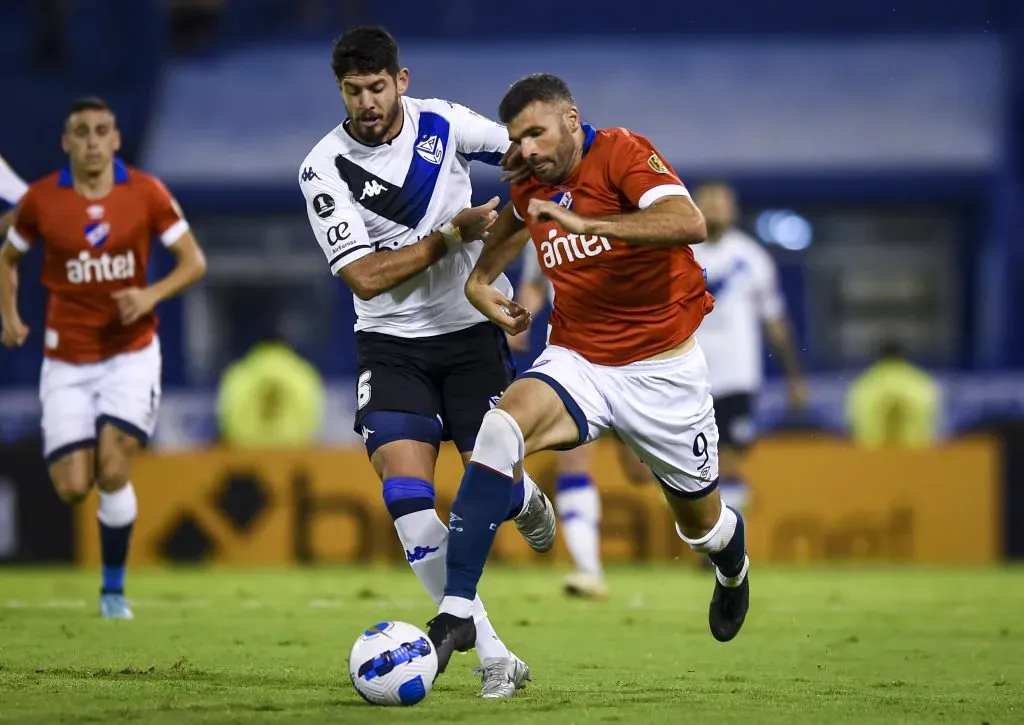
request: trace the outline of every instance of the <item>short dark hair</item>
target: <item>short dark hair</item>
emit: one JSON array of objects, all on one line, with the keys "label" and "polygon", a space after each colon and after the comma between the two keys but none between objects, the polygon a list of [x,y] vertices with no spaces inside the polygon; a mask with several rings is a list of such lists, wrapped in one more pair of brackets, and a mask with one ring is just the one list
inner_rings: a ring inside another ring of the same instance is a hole
[{"label": "short dark hair", "polygon": [[502,123],[507,124],[528,106],[536,101],[547,102],[564,101],[575,105],[575,101],[565,81],[553,74],[537,73],[519,79],[508,90],[499,105],[499,117]]},{"label": "short dark hair", "polygon": [[399,48],[396,40],[387,30],[379,26],[361,26],[347,32],[335,40],[333,48],[331,65],[336,78],[340,80],[348,74],[372,74],[386,72],[394,78],[400,69],[399,60]]},{"label": "short dark hair", "polygon": [[107,102],[101,98],[92,96],[93,97],[81,97],[74,100],[69,104],[64,118],[66,123],[72,115],[86,110],[105,111],[114,115],[113,110]]}]

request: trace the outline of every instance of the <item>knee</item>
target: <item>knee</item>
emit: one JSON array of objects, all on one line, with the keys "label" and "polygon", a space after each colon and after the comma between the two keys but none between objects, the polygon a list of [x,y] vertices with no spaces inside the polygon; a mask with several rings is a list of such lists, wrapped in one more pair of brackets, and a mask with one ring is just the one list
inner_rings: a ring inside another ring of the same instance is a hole
[{"label": "knee", "polygon": [[129,463],[127,459],[119,454],[107,454],[99,456],[99,462],[97,466],[96,484],[100,490],[106,493],[114,492],[122,488],[129,482]]},{"label": "knee", "polygon": [[87,476],[81,475],[70,474],[58,477],[54,482],[54,486],[58,495],[63,502],[70,506],[75,506],[82,502],[88,496],[91,491],[93,483]]},{"label": "knee", "polygon": [[483,417],[474,448],[471,460],[475,463],[486,466],[501,473],[511,476],[515,467],[521,463],[526,447],[521,429],[515,418],[506,411],[496,408],[487,412]]}]

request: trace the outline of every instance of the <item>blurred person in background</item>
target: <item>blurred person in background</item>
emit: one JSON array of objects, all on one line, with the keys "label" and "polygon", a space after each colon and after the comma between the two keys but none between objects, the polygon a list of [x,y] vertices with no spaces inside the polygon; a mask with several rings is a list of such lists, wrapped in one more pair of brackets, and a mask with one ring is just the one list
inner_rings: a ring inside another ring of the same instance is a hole
[{"label": "blurred person in background", "polygon": [[296,353],[281,335],[274,335],[259,343],[242,358],[226,368],[221,379],[218,398],[218,413],[222,441],[230,447],[241,449],[274,448],[298,448],[316,446],[323,426],[325,390],[322,378],[316,368]]},{"label": "blurred person in background", "polygon": [[[608,590],[601,561],[600,542],[601,499],[591,473],[596,443],[556,452],[557,470],[555,507],[560,520],[561,532],[576,570],[566,577],[563,588],[567,595],[601,599],[607,596]],[[534,316],[538,315],[547,302],[553,304],[554,287],[541,270],[535,245],[531,243],[524,247],[518,302]],[[636,455],[616,437],[614,441],[623,471],[635,484],[652,480],[650,470]],[[517,352],[529,352],[529,334],[508,337],[510,347]]]},{"label": "blurred person in background", "polygon": [[[177,202],[157,178],[125,165],[116,155],[122,144],[114,113],[101,98],[75,100],[65,115],[62,145],[70,160],[67,167],[30,185],[20,201],[0,255],[0,311],[3,346],[20,348],[31,334],[18,313],[16,265],[34,246],[43,245],[42,282],[49,292],[45,330],[40,335],[45,355],[40,378],[44,453],[57,494],[70,506],[82,502],[94,488],[99,488],[99,521],[102,561],[101,616],[120,620],[133,617],[124,595],[125,565],[138,502],[130,478],[133,460],[154,431],[161,393],[161,355],[154,307],[185,289],[205,274],[205,258]],[[165,278],[147,285],[147,268],[154,237],[176,257],[176,265]]]},{"label": "blurred person in background", "polygon": [[911,448],[923,448],[935,444],[937,423],[940,412],[940,388],[931,375],[908,360],[899,344],[893,340],[882,344],[878,360],[854,380],[847,394],[846,413],[855,444],[868,448],[888,446]]},{"label": "blurred person in background", "polygon": [[707,241],[692,247],[697,262],[704,268],[709,291],[715,296],[715,309],[704,320],[696,335],[708,361],[716,420],[719,431],[720,492],[724,502],[741,510],[748,500],[745,464],[747,455],[756,435],[753,411],[755,398],[762,384],[762,328],[781,363],[787,382],[790,407],[800,409],[805,405],[805,388],[784,299],[778,284],[776,265],[771,256],[756,240],[737,228],[738,210],[736,195],[732,187],[721,180],[701,184],[695,191],[695,200],[704,215],[707,227]]},{"label": "blurred person in background", "polygon": [[[471,305],[464,293],[465,282],[483,247],[482,238],[496,217],[497,198],[471,208],[470,160],[498,166],[512,146],[505,128],[463,106],[439,99],[423,100],[408,97],[409,70],[400,65],[398,43],[383,27],[364,27],[351,30],[334,43],[332,68],[348,117],[316,144],[300,165],[298,181],[306,200],[309,223],[333,273],[354,292],[359,377],[354,429],[362,434],[369,460],[383,484],[382,494],[411,567],[433,600],[440,603],[445,584],[449,528],[435,513],[434,471],[441,441],[450,437],[467,463],[483,419],[511,382],[514,370],[504,333]],[[509,698],[530,679],[529,668],[499,639],[478,596],[472,604],[477,636],[474,645],[480,660],[482,698]],[[554,510],[539,488],[527,475],[507,501],[506,520],[511,518],[532,549],[547,552],[555,542]],[[511,286],[504,276],[500,283],[511,295]]]}]

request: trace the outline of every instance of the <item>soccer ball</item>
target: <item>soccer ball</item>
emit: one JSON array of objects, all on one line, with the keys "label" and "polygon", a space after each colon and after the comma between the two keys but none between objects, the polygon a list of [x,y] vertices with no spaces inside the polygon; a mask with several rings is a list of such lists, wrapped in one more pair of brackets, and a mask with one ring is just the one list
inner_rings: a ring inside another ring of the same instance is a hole
[{"label": "soccer ball", "polygon": [[438,660],[432,644],[426,634],[414,625],[403,622],[393,621],[380,623],[366,630],[354,643],[349,658],[350,677],[357,692],[368,702],[375,705],[413,705],[423,700],[430,690],[438,670]]}]

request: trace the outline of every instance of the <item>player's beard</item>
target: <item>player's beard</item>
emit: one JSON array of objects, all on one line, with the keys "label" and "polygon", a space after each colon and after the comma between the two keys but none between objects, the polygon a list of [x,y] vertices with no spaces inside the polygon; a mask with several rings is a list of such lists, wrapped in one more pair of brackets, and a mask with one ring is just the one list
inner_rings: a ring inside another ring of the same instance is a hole
[{"label": "player's beard", "polygon": [[[573,133],[565,129],[560,138],[553,155],[549,157],[544,157],[530,161],[531,168],[535,176],[545,183],[554,184],[562,182],[571,174],[578,156],[578,151]],[[541,169],[537,169],[538,162],[548,162]]]},{"label": "player's beard", "polygon": [[355,119],[351,126],[358,140],[367,145],[377,145],[382,143],[395,124],[401,110],[401,99],[396,99],[381,121],[368,129],[359,118]]}]

